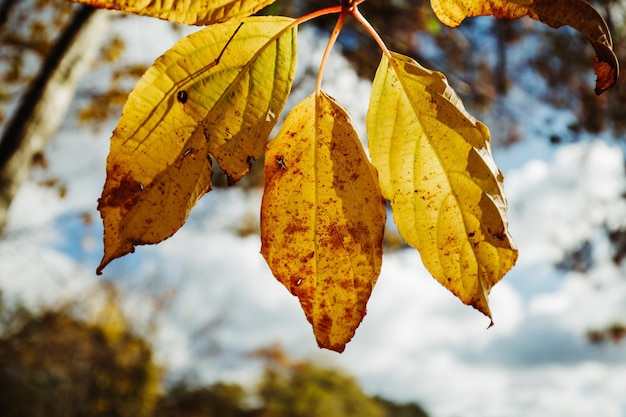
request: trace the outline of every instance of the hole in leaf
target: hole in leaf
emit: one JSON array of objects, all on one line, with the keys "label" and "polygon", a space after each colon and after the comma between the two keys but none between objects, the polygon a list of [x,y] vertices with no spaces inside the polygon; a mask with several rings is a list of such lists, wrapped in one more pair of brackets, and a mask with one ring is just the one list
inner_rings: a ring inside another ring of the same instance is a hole
[{"label": "hole in leaf", "polygon": [[177,99],[181,104],[185,104],[186,103],[188,99],[188,95],[186,91],[184,90],[182,90],[177,93]]},{"label": "hole in leaf", "polygon": [[281,170],[285,170],[286,168],[285,161],[284,163],[284,158],[283,156],[279,156],[277,157],[276,158],[276,163],[279,169]]}]

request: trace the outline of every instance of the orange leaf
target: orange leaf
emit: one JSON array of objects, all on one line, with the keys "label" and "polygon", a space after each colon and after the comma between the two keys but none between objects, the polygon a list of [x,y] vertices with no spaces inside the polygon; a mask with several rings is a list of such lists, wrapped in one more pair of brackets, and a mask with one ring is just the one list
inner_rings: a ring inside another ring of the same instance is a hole
[{"label": "orange leaf", "polygon": [[266,181],[261,213],[262,253],[275,276],[292,294],[298,297],[307,318],[312,325],[319,346],[341,352],[352,337],[366,312],[366,304],[379,274],[382,260],[382,241],[386,215],[385,206],[378,183],[377,173],[366,157],[356,133],[345,111],[332,99],[323,93],[318,97],[310,96],[292,110],[278,135],[268,146],[265,158],[265,173]]}]

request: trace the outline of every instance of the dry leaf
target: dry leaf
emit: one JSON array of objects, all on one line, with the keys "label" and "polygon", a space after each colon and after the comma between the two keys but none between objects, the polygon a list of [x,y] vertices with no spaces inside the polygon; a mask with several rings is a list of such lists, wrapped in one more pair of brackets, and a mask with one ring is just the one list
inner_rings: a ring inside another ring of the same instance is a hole
[{"label": "dry leaf", "polygon": [[431,0],[432,8],[440,20],[445,24],[452,27],[456,27],[463,21],[465,17],[491,15],[498,18],[516,19],[527,15],[552,27],[556,28],[567,25],[579,31],[590,41],[596,53],[594,68],[597,78],[595,92],[600,94],[615,84],[619,74],[619,65],[617,57],[614,52],[610,31],[605,21],[595,8],[584,0]]}]

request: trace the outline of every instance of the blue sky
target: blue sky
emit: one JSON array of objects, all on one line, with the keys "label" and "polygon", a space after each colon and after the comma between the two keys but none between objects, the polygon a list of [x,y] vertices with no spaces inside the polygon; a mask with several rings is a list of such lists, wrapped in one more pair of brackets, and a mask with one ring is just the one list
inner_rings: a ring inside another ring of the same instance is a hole
[{"label": "blue sky", "polygon": [[[279,342],[291,355],[341,367],[354,374],[369,393],[421,403],[433,417],[544,417],[626,416],[626,346],[616,345],[592,346],[585,339],[586,330],[626,318],[626,282],[623,268],[612,264],[609,241],[599,228],[605,224],[626,226],[626,206],[621,196],[626,189],[623,151],[608,138],[596,138],[552,148],[540,132],[548,119],[554,127],[569,117],[566,111],[552,112],[523,91],[512,91],[509,105],[523,117],[522,141],[509,148],[495,150],[495,159],[505,174],[511,232],[521,252],[517,266],[493,289],[490,300],[496,325],[487,331],[489,320],[471,308],[463,305],[430,277],[413,248],[385,254],[381,276],[369,302],[367,316],[343,355],[319,350],[297,301],[274,279],[260,254],[259,236],[238,237],[236,230],[239,223],[258,218],[261,191],[214,190],[202,199],[185,226],[175,236],[156,246],[142,248],[105,268],[104,279],[94,276],[101,252],[101,227],[95,207],[104,181],[108,140],[116,121],[112,119],[99,133],[80,128],[70,114],[57,138],[49,146],[50,168],[37,172],[23,188],[13,205],[6,240],[0,242],[0,285],[5,293],[22,298],[31,305],[54,305],[68,299],[92,300],[98,280],[111,280],[121,287],[124,308],[141,327],[152,320],[159,324],[154,334],[159,359],[176,374],[195,373],[202,382],[223,379],[254,385],[260,365],[246,358],[248,351]],[[150,63],[179,38],[167,22],[132,17],[114,22],[113,31],[125,36],[127,57]],[[324,89],[348,109],[362,137],[370,87],[369,80],[359,80],[341,56],[335,52],[326,68]],[[325,40],[309,28],[299,34],[298,75],[309,68],[316,74]],[[554,263],[588,239],[593,244],[593,267],[584,274],[555,269]],[[60,199],[55,191],[38,185],[39,178],[58,177],[68,183],[67,197]],[[314,80],[306,78],[290,100],[284,112],[313,91]],[[86,212],[92,215],[95,223],[84,225],[79,215]],[[203,327],[219,318],[220,325],[203,334]],[[204,348],[213,343],[221,349],[207,356]],[[164,294],[169,295],[166,308],[157,307]],[[93,86],[99,77],[91,76],[84,84]]]}]

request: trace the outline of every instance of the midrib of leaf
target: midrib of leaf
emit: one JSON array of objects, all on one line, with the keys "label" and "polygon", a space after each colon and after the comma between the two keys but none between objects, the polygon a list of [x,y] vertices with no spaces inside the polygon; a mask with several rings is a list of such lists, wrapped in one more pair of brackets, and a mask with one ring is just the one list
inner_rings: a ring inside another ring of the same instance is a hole
[{"label": "midrib of leaf", "polygon": [[[314,116],[315,118],[313,124],[315,141],[313,145],[313,167],[314,189],[314,203],[315,215],[313,225],[313,234],[315,243],[314,258],[314,269],[315,285],[317,289],[319,283],[318,278],[318,268],[319,258],[318,254],[319,250],[318,229],[319,213],[318,215],[319,205],[318,180],[318,155],[319,133],[320,107],[320,101],[321,97],[315,94],[314,99],[315,109]],[[314,312],[317,313],[319,303],[313,303]],[[316,317],[319,315],[315,313],[312,317]]]},{"label": "midrib of leaf", "polygon": [[[318,273],[318,251],[319,253],[318,229],[319,215],[324,213],[321,209],[319,202],[319,197],[318,186],[319,182],[318,169],[318,149],[321,142],[319,125],[321,116],[325,114],[322,104],[322,100],[328,101],[328,106],[333,107],[329,99],[325,97],[325,93],[320,92],[320,95],[314,97],[315,105],[314,135],[315,141],[313,145],[313,164],[314,196],[315,220],[313,223],[313,231],[315,238],[314,265],[314,275],[316,278],[316,286],[320,283],[317,281]],[[355,272],[353,261],[353,257],[345,246],[343,236],[335,223],[334,230],[339,238],[346,257],[350,262],[350,268],[351,274],[354,278]],[[319,303],[313,303],[313,309],[317,312]],[[328,147],[329,157],[330,159],[332,150],[325,144],[322,145]],[[332,305],[332,300],[328,300],[328,306]],[[333,129],[330,129],[329,135],[332,135]],[[339,169],[343,169],[340,165]],[[332,176],[332,168],[330,172]],[[354,281],[352,286],[354,289]],[[339,201],[337,204],[341,204]]]},{"label": "midrib of leaf", "polygon": [[[359,194],[355,187],[353,182],[348,182],[348,184],[351,190],[353,195],[357,195]],[[344,177],[348,177],[347,173],[345,172],[344,167],[340,165],[339,167],[338,165],[339,170],[343,173]],[[347,248],[345,246],[343,240],[343,236],[342,239],[342,246],[347,254],[348,253],[349,253]],[[359,206],[359,212],[363,213],[363,206]],[[355,268],[353,266],[352,268],[353,276],[355,275],[354,272]],[[371,248],[371,253],[373,253],[374,249],[374,245]],[[368,236],[372,236],[371,235],[369,228],[368,229]],[[352,257],[350,257],[351,261],[351,266],[355,265],[352,262]],[[341,235],[337,229],[337,233]],[[367,216],[361,216],[364,218]]]},{"label": "midrib of leaf", "polygon": [[[401,76],[400,77],[398,67],[394,59],[387,58],[401,85],[405,96],[410,104],[413,111],[420,124],[422,131],[421,136],[427,141],[432,152],[435,156],[444,173],[446,179],[446,183],[450,189],[449,193],[454,199],[456,208],[461,212],[459,200],[451,184],[449,173],[446,169],[444,164],[431,139],[428,134],[424,131],[423,126],[425,125],[424,120],[425,117],[432,117],[427,115],[423,115],[417,108],[416,104],[409,94],[405,92],[410,90]],[[418,149],[417,142],[416,140],[413,149],[413,161],[415,161]],[[424,91],[432,95],[439,93],[430,91],[426,86]],[[413,175],[413,188],[415,189],[416,184],[415,175]],[[442,211],[440,207],[438,211],[438,216],[440,216]],[[467,233],[467,226],[464,219],[463,222]],[[415,170],[413,168],[413,174],[415,174]]]}]

